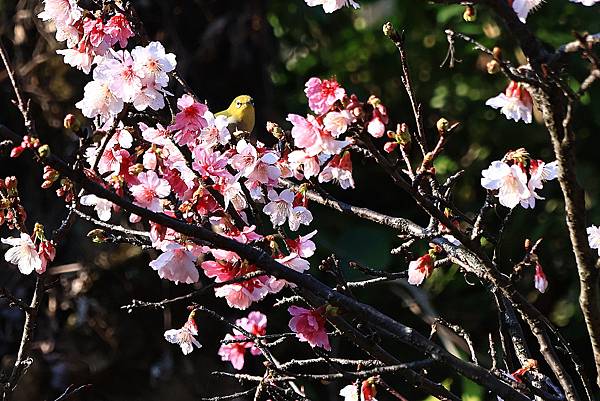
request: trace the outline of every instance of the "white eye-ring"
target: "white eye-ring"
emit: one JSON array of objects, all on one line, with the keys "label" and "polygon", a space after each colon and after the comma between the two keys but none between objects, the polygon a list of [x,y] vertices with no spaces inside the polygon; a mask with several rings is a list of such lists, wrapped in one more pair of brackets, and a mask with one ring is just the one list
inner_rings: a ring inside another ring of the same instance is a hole
[{"label": "white eye-ring", "polygon": [[242,103],[241,101],[237,101],[236,104],[237,108],[241,108],[242,107]]}]

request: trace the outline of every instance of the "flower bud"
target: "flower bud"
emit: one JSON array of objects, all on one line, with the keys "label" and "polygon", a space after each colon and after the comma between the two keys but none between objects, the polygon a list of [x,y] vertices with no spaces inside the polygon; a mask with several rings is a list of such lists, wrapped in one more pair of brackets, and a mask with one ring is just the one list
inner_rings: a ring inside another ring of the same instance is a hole
[{"label": "flower bud", "polygon": [[496,60],[494,59],[490,61],[486,64],[487,73],[492,75],[497,73],[499,72],[501,68],[500,63]]},{"label": "flower bud", "polygon": [[496,59],[500,60],[502,57],[502,55],[501,48],[497,46],[496,45],[493,49],[493,57]]},{"label": "flower bud", "polygon": [[442,135],[448,130],[449,126],[449,122],[445,118],[441,118],[437,121],[436,125],[438,132]]},{"label": "flower bud", "polygon": [[91,238],[92,242],[97,243],[102,243],[106,242],[107,238],[107,236],[104,230],[102,229],[94,229],[87,233],[87,238]]},{"label": "flower bud", "polygon": [[38,149],[38,155],[43,158],[45,158],[49,156],[50,154],[50,149],[49,145],[46,144],[41,146]]},{"label": "flower bud", "polygon": [[278,124],[268,121],[266,127],[268,132],[270,133],[276,138],[280,140],[284,137],[284,132]]},{"label": "flower bud", "polygon": [[64,119],[63,122],[63,126],[67,129],[69,129],[73,131],[78,131],[80,128],[80,124],[75,115],[71,114],[67,114]]},{"label": "flower bud", "polygon": [[468,5],[465,10],[463,14],[463,19],[467,22],[474,22],[476,19],[476,11],[474,7],[470,5]]},{"label": "flower bud", "polygon": [[398,142],[386,142],[384,145],[384,151],[388,153],[392,153],[397,147],[398,146]]},{"label": "flower bud", "polygon": [[11,151],[10,156],[11,158],[15,158],[19,157],[24,150],[25,148],[22,146],[15,146]]},{"label": "flower bud", "polygon": [[340,308],[334,306],[329,304],[327,304],[325,310],[325,314],[328,316],[332,317],[336,317],[341,315],[341,311]]},{"label": "flower bud", "polygon": [[4,184],[9,193],[16,193],[17,187],[17,178],[13,176],[8,176],[10,177],[6,177],[4,181]]},{"label": "flower bud", "polygon": [[135,175],[136,176],[145,170],[143,164],[138,163],[131,166],[130,166],[128,170],[131,175]]},{"label": "flower bud", "polygon": [[52,186],[54,182],[49,180],[45,180],[41,185],[41,188],[44,189],[48,189]]}]

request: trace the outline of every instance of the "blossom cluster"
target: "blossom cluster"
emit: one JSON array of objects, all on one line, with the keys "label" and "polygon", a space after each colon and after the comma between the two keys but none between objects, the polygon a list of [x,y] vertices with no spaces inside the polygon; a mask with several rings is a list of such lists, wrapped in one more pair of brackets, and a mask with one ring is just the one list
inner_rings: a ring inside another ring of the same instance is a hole
[{"label": "blossom cluster", "polygon": [[481,185],[486,189],[494,192],[496,197],[498,197],[500,204],[511,209],[520,204],[524,208],[534,208],[537,200],[545,199],[535,191],[541,190],[545,182],[558,178],[558,166],[556,161],[550,163],[546,163],[540,160],[532,159],[524,149],[519,150],[507,153],[502,160],[492,162],[489,168],[482,171]]},{"label": "blossom cluster", "polygon": [[[233,334],[227,334],[224,339],[218,353],[223,361],[229,361],[235,369],[240,370],[244,367],[244,359],[246,351],[249,350],[250,354],[255,356],[260,355],[262,352],[255,342],[237,329],[233,329]],[[267,316],[257,311],[249,312],[247,317],[236,320],[236,326],[253,336],[258,337],[266,335]]]}]

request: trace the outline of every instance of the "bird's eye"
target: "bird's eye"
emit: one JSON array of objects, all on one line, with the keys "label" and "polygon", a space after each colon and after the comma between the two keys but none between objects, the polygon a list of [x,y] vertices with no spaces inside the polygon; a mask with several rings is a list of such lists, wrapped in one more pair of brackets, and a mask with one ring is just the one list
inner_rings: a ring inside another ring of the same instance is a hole
[{"label": "bird's eye", "polygon": [[242,103],[241,101],[237,101],[236,104],[237,108],[241,108],[242,107]]}]

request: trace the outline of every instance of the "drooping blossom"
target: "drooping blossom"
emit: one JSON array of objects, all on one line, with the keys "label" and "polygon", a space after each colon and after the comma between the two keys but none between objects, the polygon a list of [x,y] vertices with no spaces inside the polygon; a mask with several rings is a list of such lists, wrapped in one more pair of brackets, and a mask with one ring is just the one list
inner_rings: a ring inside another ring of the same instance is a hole
[{"label": "drooping blossom", "polygon": [[93,206],[97,214],[99,220],[106,222],[110,220],[111,216],[111,212],[113,207],[113,203],[105,199],[95,196],[97,195],[90,194],[80,197],[80,203],[85,206]]},{"label": "drooping blossom", "polygon": [[359,8],[360,6],[356,1],[352,0],[305,0],[306,4],[310,6],[322,6],[326,13],[331,13],[335,11],[340,9],[345,6],[352,7],[355,9]]},{"label": "drooping blossom", "polygon": [[542,0],[509,0],[509,3],[512,3],[512,7],[515,12],[521,21],[525,24],[528,14],[537,7],[544,1]]},{"label": "drooping blossom", "polygon": [[488,190],[498,190],[497,196],[501,205],[509,208],[513,208],[521,202],[530,198],[531,194],[528,188],[527,177],[524,171],[518,165],[514,164],[510,166],[506,163],[502,161],[494,161],[488,169],[482,171],[481,185]]},{"label": "drooping blossom", "polygon": [[[267,316],[260,312],[256,311],[252,311],[246,317],[236,320],[236,325],[242,328],[255,336],[263,336],[266,334],[267,320]],[[250,352],[254,355],[260,355],[262,352],[255,346],[254,341],[246,344],[247,348],[250,348]]]},{"label": "drooping blossom", "polygon": [[159,200],[169,195],[171,188],[169,184],[166,180],[161,178],[153,171],[146,171],[148,172],[143,172],[138,175],[139,184],[131,186],[130,190],[135,199],[135,203],[156,212],[163,211]]},{"label": "drooping blossom", "polygon": [[320,167],[319,160],[317,156],[310,156],[303,150],[297,150],[290,152],[287,159],[289,167],[293,171],[296,178],[300,179],[303,177],[309,179],[318,175],[320,171]]},{"label": "drooping blossom", "polygon": [[4,256],[5,260],[10,263],[16,265],[21,273],[26,275],[30,274],[34,271],[42,271],[42,260],[37,250],[36,246],[29,235],[21,232],[20,237],[1,238],[1,242],[11,246],[11,248],[7,250]]},{"label": "drooping blossom", "polygon": [[274,185],[282,173],[276,164],[279,158],[277,154],[262,147],[258,149],[242,138],[236,145],[236,154],[232,156],[230,162],[233,167],[250,180],[263,184],[269,184]]},{"label": "drooping blossom", "polygon": [[182,283],[191,284],[197,282],[199,278],[199,272],[196,263],[197,256],[181,244],[173,242],[164,247],[164,252],[156,259],[150,262],[150,267],[157,271],[160,277],[174,282],[177,284]]},{"label": "drooping blossom", "polygon": [[296,335],[300,341],[307,342],[313,347],[321,347],[327,351],[331,350],[328,336],[325,325],[326,325],[326,320],[324,316],[325,307],[321,307],[317,309],[307,309],[296,306],[290,306],[287,311],[293,316],[289,323],[290,329],[297,334]]},{"label": "drooping blossom", "polygon": [[548,281],[544,272],[541,265],[538,263],[536,263],[535,268],[534,284],[536,289],[541,293],[545,292],[548,286]]},{"label": "drooping blossom", "polygon": [[600,227],[593,225],[589,227],[588,226],[587,231],[589,244],[592,249],[596,249],[600,257]]},{"label": "drooping blossom", "polygon": [[229,361],[232,365],[234,369],[239,370],[243,369],[244,363],[245,362],[244,357],[246,350],[245,343],[241,341],[246,338],[242,335],[238,335],[226,334],[224,341],[229,341],[221,345],[218,351],[218,355],[220,356],[222,361]]},{"label": "drooping blossom", "polygon": [[40,257],[42,263],[40,269],[37,270],[38,273],[44,273],[48,264],[53,261],[56,255],[56,250],[53,241],[45,240],[41,240],[38,246],[38,254]]},{"label": "drooping blossom", "polygon": [[[305,84],[305,93],[308,99],[310,109],[319,114],[323,114],[327,112],[336,101],[344,99],[345,91],[335,79],[323,80],[312,76]],[[307,3],[311,6],[323,4],[324,8],[327,7],[323,1],[311,1],[315,4],[310,4],[307,0]],[[336,3],[336,1],[330,1],[326,0],[325,3]],[[337,1],[337,3],[345,3],[348,1]],[[341,4],[338,8],[340,8],[345,4]]]},{"label": "drooping blossom", "polygon": [[338,155],[334,156],[324,169],[321,172],[318,177],[319,182],[324,182],[337,181],[342,188],[343,189],[354,188],[355,184],[352,174],[352,165],[350,152],[345,152],[342,156]]},{"label": "drooping blossom", "polygon": [[385,126],[389,120],[386,107],[381,103],[381,100],[374,96],[371,96],[367,102],[373,106],[372,117],[367,126],[367,130],[369,134],[376,138],[382,138],[386,131]]},{"label": "drooping blossom", "polygon": [[270,201],[263,209],[263,212],[269,216],[274,227],[283,225],[287,219],[289,227],[292,231],[296,231],[301,224],[308,225],[312,220],[312,215],[309,210],[302,206],[294,206],[294,193],[288,189],[283,190],[280,194],[271,189],[268,193],[268,197]]},{"label": "drooping blossom", "polygon": [[170,343],[179,345],[184,355],[188,355],[194,350],[194,346],[198,348],[202,347],[195,337],[198,335],[198,330],[194,318],[194,313],[192,312],[183,327],[179,329],[172,329],[165,331],[164,338]]},{"label": "drooping blossom", "polygon": [[488,99],[485,104],[501,111],[505,115],[507,119],[512,119],[517,122],[522,120],[526,123],[532,123],[533,102],[530,94],[521,84],[511,80],[504,93],[500,93],[498,96]]},{"label": "drooping blossom", "polygon": [[430,254],[431,253],[427,253],[415,260],[409,263],[408,276],[408,282],[413,285],[421,285],[425,278],[429,277],[434,268],[434,264],[435,260]]},{"label": "drooping blossom", "polygon": [[530,194],[529,198],[520,201],[521,205],[525,208],[534,208],[536,203],[536,199],[543,200],[544,198],[538,195],[535,191],[542,189],[544,182],[556,179],[558,176],[558,165],[556,161],[547,164],[540,160],[532,160],[530,162],[529,171],[530,177],[528,183],[528,187]]},{"label": "drooping blossom", "polygon": [[[219,355],[223,361],[230,361],[233,367],[238,370],[242,370],[244,363],[245,350],[249,350],[251,354],[256,356],[261,354],[260,350],[253,341],[243,341],[248,339],[243,333],[234,328],[234,334],[227,334],[218,352]],[[255,311],[249,313],[248,317],[241,318],[236,320],[236,325],[247,332],[255,336],[264,336],[266,333],[267,318],[265,314]]]},{"label": "drooping blossom", "polygon": [[107,21],[105,26],[105,30],[109,37],[110,37],[111,45],[112,46],[118,42],[121,48],[127,48],[128,39],[134,36],[131,26],[129,22],[125,16],[121,14],[116,14]]}]

